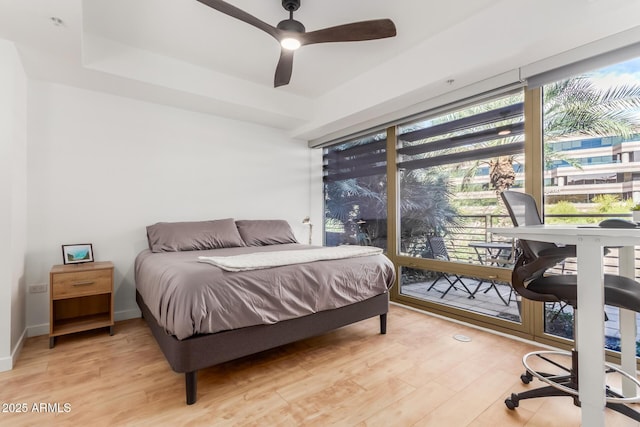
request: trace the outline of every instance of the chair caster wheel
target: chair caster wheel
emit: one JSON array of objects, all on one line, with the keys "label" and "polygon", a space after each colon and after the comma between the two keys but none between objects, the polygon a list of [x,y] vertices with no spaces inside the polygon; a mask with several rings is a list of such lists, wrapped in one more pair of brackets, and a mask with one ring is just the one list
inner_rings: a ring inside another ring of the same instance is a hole
[{"label": "chair caster wheel", "polygon": [[505,399],[505,405],[506,405],[508,409],[513,410],[519,406],[519,400],[517,395],[516,394],[512,394],[509,398]]},{"label": "chair caster wheel", "polygon": [[527,372],[524,374],[522,374],[520,378],[523,384],[529,384],[533,379],[533,377],[531,373]]}]

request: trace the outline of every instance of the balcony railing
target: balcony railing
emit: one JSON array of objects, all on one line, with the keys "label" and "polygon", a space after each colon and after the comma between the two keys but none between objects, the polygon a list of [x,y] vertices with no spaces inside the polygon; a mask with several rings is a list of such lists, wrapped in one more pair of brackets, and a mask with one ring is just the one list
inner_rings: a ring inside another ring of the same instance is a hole
[{"label": "balcony railing", "polygon": [[[511,244],[515,246],[514,240],[491,234],[489,230],[495,227],[509,227],[513,225],[508,215],[499,215],[488,214],[484,215],[459,215],[460,228],[449,230],[445,237],[449,257],[451,261],[478,264],[486,264],[486,261],[473,245],[475,243],[502,242]],[[546,215],[545,220],[547,224],[562,223],[582,224],[589,223],[595,224],[607,218],[631,217],[631,214],[567,214],[565,215]],[[617,248],[611,248],[605,258],[605,273],[617,273],[618,263],[618,252]],[[571,274],[576,272],[576,260],[570,258],[565,262],[563,272]],[[504,253],[505,262],[499,265],[506,268],[513,264],[513,250],[508,254]],[[636,247],[636,277],[640,277],[640,252]],[[407,255],[417,256],[409,251]]]},{"label": "balcony railing", "polygon": [[[411,269],[403,269],[401,293],[435,303],[443,304],[459,309],[481,313],[485,315],[516,322],[521,322],[521,314],[519,308],[515,303],[508,284],[463,276],[467,287],[477,290],[472,300],[461,289],[444,294],[433,291],[432,280],[417,280],[410,276]],[[449,230],[445,238],[450,261],[488,265],[487,260],[482,258],[472,245],[476,243],[484,243],[501,242],[515,245],[514,241],[492,235],[489,230],[493,227],[512,227],[511,220],[505,215],[487,215],[464,215],[459,217],[459,222],[463,225],[457,230]],[[571,339],[573,335],[572,319],[573,315],[572,309],[559,303],[545,303],[545,333]],[[612,217],[631,217],[631,214],[573,214],[571,215],[547,215],[544,220],[548,223],[596,224],[604,219]],[[605,347],[619,352],[619,312],[617,308],[606,306],[605,311],[609,320],[605,326]],[[618,274],[618,248],[610,248],[605,258],[605,273]],[[577,269],[575,258],[568,258],[563,264],[556,267],[555,274],[575,274]],[[504,268],[513,268],[513,249],[503,261],[489,263]],[[635,277],[639,278],[640,264],[640,254],[637,247],[635,253]],[[435,289],[447,289],[450,282],[441,280]],[[497,285],[493,292],[486,286],[490,283]],[[640,337],[640,315],[638,315],[638,334]],[[640,357],[640,341],[637,346]]]}]

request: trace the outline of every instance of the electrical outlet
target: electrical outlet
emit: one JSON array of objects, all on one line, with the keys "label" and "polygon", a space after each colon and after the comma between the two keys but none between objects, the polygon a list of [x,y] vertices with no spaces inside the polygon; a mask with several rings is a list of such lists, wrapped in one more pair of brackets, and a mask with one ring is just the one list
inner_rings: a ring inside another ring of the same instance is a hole
[{"label": "electrical outlet", "polygon": [[32,293],[42,293],[47,292],[48,285],[45,283],[41,284],[33,284],[29,286],[29,292]]}]

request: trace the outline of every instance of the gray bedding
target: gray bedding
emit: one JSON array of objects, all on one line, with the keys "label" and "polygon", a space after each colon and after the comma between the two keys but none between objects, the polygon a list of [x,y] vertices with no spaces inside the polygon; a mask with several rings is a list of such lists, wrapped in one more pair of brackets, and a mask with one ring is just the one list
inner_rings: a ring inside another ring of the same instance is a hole
[{"label": "gray bedding", "polygon": [[383,255],[323,261],[242,272],[227,272],[210,264],[198,262],[198,256],[225,256],[264,251],[278,251],[318,247],[298,244],[280,244],[256,247],[239,247],[208,250],[153,253],[147,249],[136,257],[135,268],[136,288],[160,325],[169,333],[182,340],[193,335],[211,333],[262,324],[272,324],[277,322],[355,303],[387,292],[395,280],[393,264]]}]

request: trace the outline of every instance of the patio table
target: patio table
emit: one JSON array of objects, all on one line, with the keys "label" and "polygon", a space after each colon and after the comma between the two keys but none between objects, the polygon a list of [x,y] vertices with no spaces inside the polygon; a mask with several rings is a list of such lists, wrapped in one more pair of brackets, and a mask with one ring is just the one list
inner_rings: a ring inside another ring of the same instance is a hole
[{"label": "patio table", "polygon": [[[513,264],[511,259],[513,252],[513,246],[511,243],[501,242],[472,242],[468,245],[474,248],[479,262],[484,265],[489,265],[503,267]],[[508,300],[504,298],[497,287],[494,280],[490,280],[490,285],[482,292],[487,293],[489,290],[494,289],[496,293],[505,305],[510,305],[513,289],[510,289]],[[482,284],[487,281],[481,279],[472,294],[473,297],[479,290]]]}]

